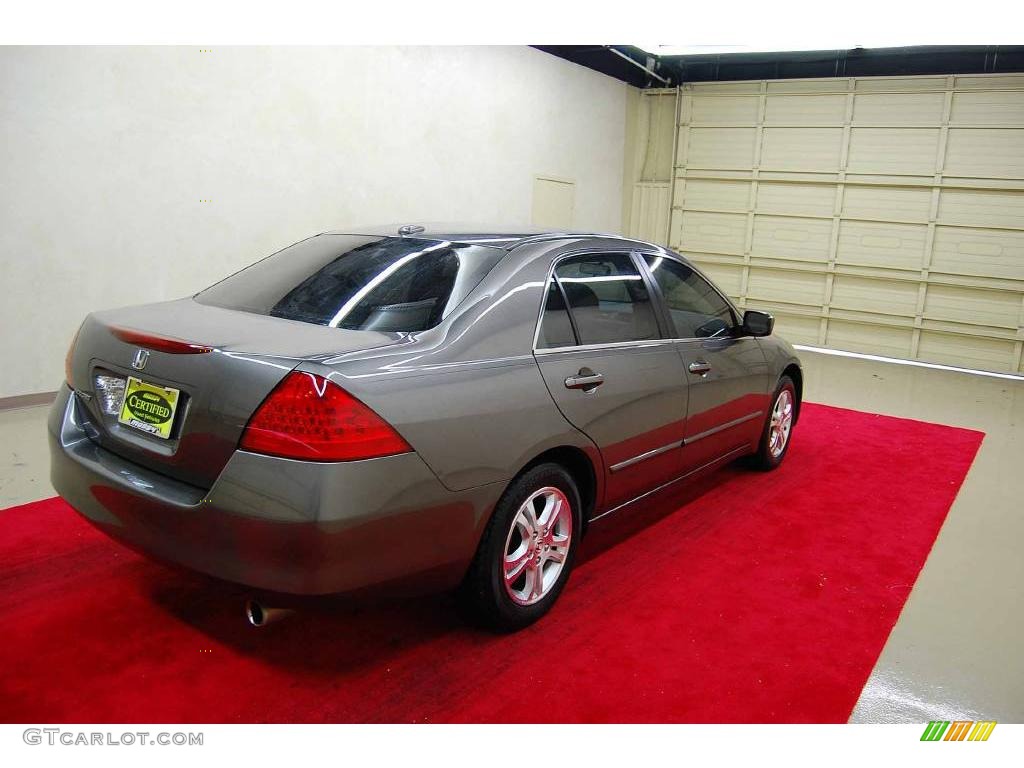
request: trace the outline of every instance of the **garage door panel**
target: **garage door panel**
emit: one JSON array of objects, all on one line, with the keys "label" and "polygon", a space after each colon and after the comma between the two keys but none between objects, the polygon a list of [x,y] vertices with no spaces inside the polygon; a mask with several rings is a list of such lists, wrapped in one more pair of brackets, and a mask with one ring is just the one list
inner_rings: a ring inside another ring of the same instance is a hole
[{"label": "garage door panel", "polygon": [[792,303],[818,307],[823,303],[826,289],[826,278],[824,274],[817,274],[792,270],[779,270],[751,268],[748,277],[747,295],[751,300],[760,301]]},{"label": "garage door panel", "polygon": [[858,94],[854,100],[853,122],[858,125],[881,125],[885,126],[902,125],[936,124],[941,120],[945,98],[943,93],[877,93],[873,94]]},{"label": "garage door panel", "polygon": [[825,341],[828,346],[843,350],[903,358],[911,355],[913,333],[911,329],[898,328],[864,323],[830,320]]},{"label": "garage door panel", "polygon": [[920,359],[933,362],[949,363],[975,369],[988,370],[1006,370],[1013,362],[1014,342],[981,337],[921,331],[918,354]]},{"label": "garage door panel", "polygon": [[914,316],[918,298],[918,288],[916,282],[874,279],[845,275],[837,275],[834,280],[832,296],[830,306],[843,309],[869,311],[884,314],[896,314],[910,317]]},{"label": "garage door panel", "polygon": [[845,264],[893,267],[905,269],[921,269],[927,236],[927,227],[922,225],[854,221],[843,220],[840,225],[836,262]]},{"label": "garage door panel", "polygon": [[755,81],[734,81],[730,82],[693,83],[689,89],[693,93],[695,97],[705,94],[759,94],[761,89],[760,84]]},{"label": "garage door panel", "polygon": [[1017,179],[1024,178],[1024,129],[975,129],[949,128],[944,173],[949,174],[984,178]]},{"label": "garage door panel", "polygon": [[832,224],[831,220],[760,215],[755,216],[752,243],[752,252],[760,257],[772,257],[825,263],[828,259]]},{"label": "garage door panel", "polygon": [[823,171],[831,171],[838,165],[842,148],[843,128],[764,128],[763,143],[760,164],[760,168],[774,170]]},{"label": "garage door panel", "polygon": [[758,213],[772,213],[797,214],[815,216],[831,216],[834,210],[836,193],[834,184],[809,184],[778,182],[760,182],[757,189],[756,206]]},{"label": "garage door panel", "polygon": [[[1024,75],[833,78],[683,85],[683,91],[706,100],[697,107],[702,124],[682,110],[676,168],[678,189],[670,244],[698,246],[695,256],[740,305],[774,312],[779,332],[792,341],[868,353],[1015,372],[1024,367]],[[698,166],[689,166],[685,150],[694,149]]]},{"label": "garage door panel", "polygon": [[691,106],[692,122],[697,123],[734,123],[755,122],[759,105],[759,96],[695,95],[692,100]]},{"label": "garage door panel", "polygon": [[822,94],[820,95],[772,95],[767,98],[765,108],[765,124],[790,124],[803,125],[812,124],[841,126],[845,118],[846,104],[846,96],[842,94]]},{"label": "garage door panel", "polygon": [[743,270],[742,265],[731,265],[701,261],[698,257],[697,261],[699,269],[703,272],[723,291],[731,298],[736,298],[741,294]]},{"label": "garage door panel", "polygon": [[986,276],[1024,280],[1024,232],[940,226],[936,228],[932,266],[932,270],[961,275]]},{"label": "garage door panel", "polygon": [[859,186],[851,185],[846,187],[843,199],[842,216],[849,218],[888,219],[928,222],[932,193],[930,188],[896,187],[887,187],[871,185]]},{"label": "garage door panel", "polygon": [[927,91],[942,90],[946,85],[946,77],[865,77],[856,80],[854,86],[856,92],[897,92],[905,93],[919,91]]},{"label": "garage door panel", "polygon": [[923,175],[934,175],[939,139],[939,130],[924,128],[865,128],[857,127],[851,129],[847,171],[861,173],[897,173]]},{"label": "garage door panel", "polygon": [[929,319],[960,322],[967,324],[1015,329],[1019,323],[1021,308],[1021,296],[1010,292],[968,288],[956,286],[930,285],[927,289],[922,317]]},{"label": "garage door panel", "polygon": [[686,180],[685,185],[680,185],[681,192],[676,204],[684,208],[693,209],[709,209],[717,211],[725,211],[746,212],[749,205],[751,183],[747,182],[698,179]]},{"label": "garage door panel", "polygon": [[745,214],[713,213],[684,211],[682,215],[682,235],[681,245],[684,250],[718,253],[742,253],[745,244],[747,218]]},{"label": "garage door panel", "polygon": [[772,307],[765,305],[758,307],[751,302],[751,307],[761,308],[772,313],[775,319],[775,331],[783,336],[792,343],[814,345],[819,343],[820,320],[816,317],[797,315],[774,311]]},{"label": "garage door panel", "polygon": [[1024,74],[1002,74],[996,77],[981,75],[960,75],[955,77],[955,88],[961,90],[1024,89]]},{"label": "garage door panel", "polygon": [[764,82],[764,87],[769,97],[778,94],[816,94],[825,91],[841,91],[845,89],[846,85],[834,88],[822,87],[823,80],[800,80],[794,79],[784,80],[770,80]]},{"label": "garage door panel", "polygon": [[964,189],[943,189],[940,194],[937,220],[941,223],[988,227],[999,227],[1024,229],[1024,191],[1011,191]]},{"label": "garage door panel", "polygon": [[1017,125],[1024,124],[1024,91],[980,91],[955,93],[952,98],[950,119],[952,123],[961,123],[977,125]]},{"label": "garage door panel", "polygon": [[756,130],[752,128],[690,128],[686,159],[687,168],[710,169],[749,169],[753,167],[755,150]]}]

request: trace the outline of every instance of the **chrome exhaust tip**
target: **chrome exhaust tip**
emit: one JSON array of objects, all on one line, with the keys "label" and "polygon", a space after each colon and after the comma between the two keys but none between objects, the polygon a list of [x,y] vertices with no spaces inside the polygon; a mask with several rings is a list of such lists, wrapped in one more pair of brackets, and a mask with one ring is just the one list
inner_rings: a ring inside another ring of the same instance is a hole
[{"label": "chrome exhaust tip", "polygon": [[272,607],[267,606],[255,599],[247,599],[245,606],[245,615],[250,625],[257,628],[262,627],[289,617],[296,612],[292,609]]}]

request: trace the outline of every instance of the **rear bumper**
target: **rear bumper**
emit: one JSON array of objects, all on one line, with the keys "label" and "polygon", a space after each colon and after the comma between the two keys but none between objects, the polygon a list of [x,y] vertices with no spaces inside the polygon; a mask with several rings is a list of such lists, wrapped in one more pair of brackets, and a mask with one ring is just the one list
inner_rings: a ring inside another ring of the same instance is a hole
[{"label": "rear bumper", "polygon": [[358,462],[322,463],[293,461],[236,451],[208,493],[130,462],[92,442],[81,425],[78,399],[63,385],[50,414],[51,479],[56,490],[72,507],[108,535],[144,553],[228,580],[267,590],[298,594],[320,594],[351,591],[409,580],[425,590],[446,588],[458,582],[472,558],[487,517],[503,488],[499,482],[455,493],[446,489],[418,456],[412,453]]}]

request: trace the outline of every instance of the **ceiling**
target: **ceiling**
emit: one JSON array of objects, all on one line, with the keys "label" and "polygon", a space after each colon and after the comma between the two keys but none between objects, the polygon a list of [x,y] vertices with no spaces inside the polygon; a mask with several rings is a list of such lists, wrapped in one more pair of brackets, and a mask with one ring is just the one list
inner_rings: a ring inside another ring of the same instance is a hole
[{"label": "ceiling", "polygon": [[797,78],[1024,72],[1024,46],[924,46],[889,48],[779,52],[697,54],[677,56],[656,56],[634,46],[618,45],[539,45],[533,47],[605,74],[640,88],[673,87],[684,82]]}]

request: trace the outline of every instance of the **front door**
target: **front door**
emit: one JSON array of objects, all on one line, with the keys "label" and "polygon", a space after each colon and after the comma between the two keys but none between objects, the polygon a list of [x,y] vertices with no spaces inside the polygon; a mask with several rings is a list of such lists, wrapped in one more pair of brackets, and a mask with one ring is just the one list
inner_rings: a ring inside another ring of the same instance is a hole
[{"label": "front door", "polygon": [[767,365],[757,339],[747,337],[712,340],[682,342],[677,346],[690,378],[690,395],[682,461],[687,472],[726,456],[736,455],[757,444],[766,416],[767,400]]},{"label": "front door", "polygon": [[680,449],[684,435],[687,402],[687,380],[680,357],[672,341],[666,340],[646,282],[629,253],[602,253],[572,256],[558,262],[549,288],[537,344],[536,358],[547,387],[564,417],[593,440],[602,453],[606,475],[605,507],[620,505],[679,475]]},{"label": "front door", "polygon": [[755,338],[738,336],[736,331],[739,321],[730,305],[708,281],[686,264],[664,255],[645,255],[644,259],[660,292],[676,337],[676,346],[690,382],[682,461],[683,471],[691,471],[723,457],[735,455],[756,444],[765,420],[769,397],[768,367],[759,343]]}]

